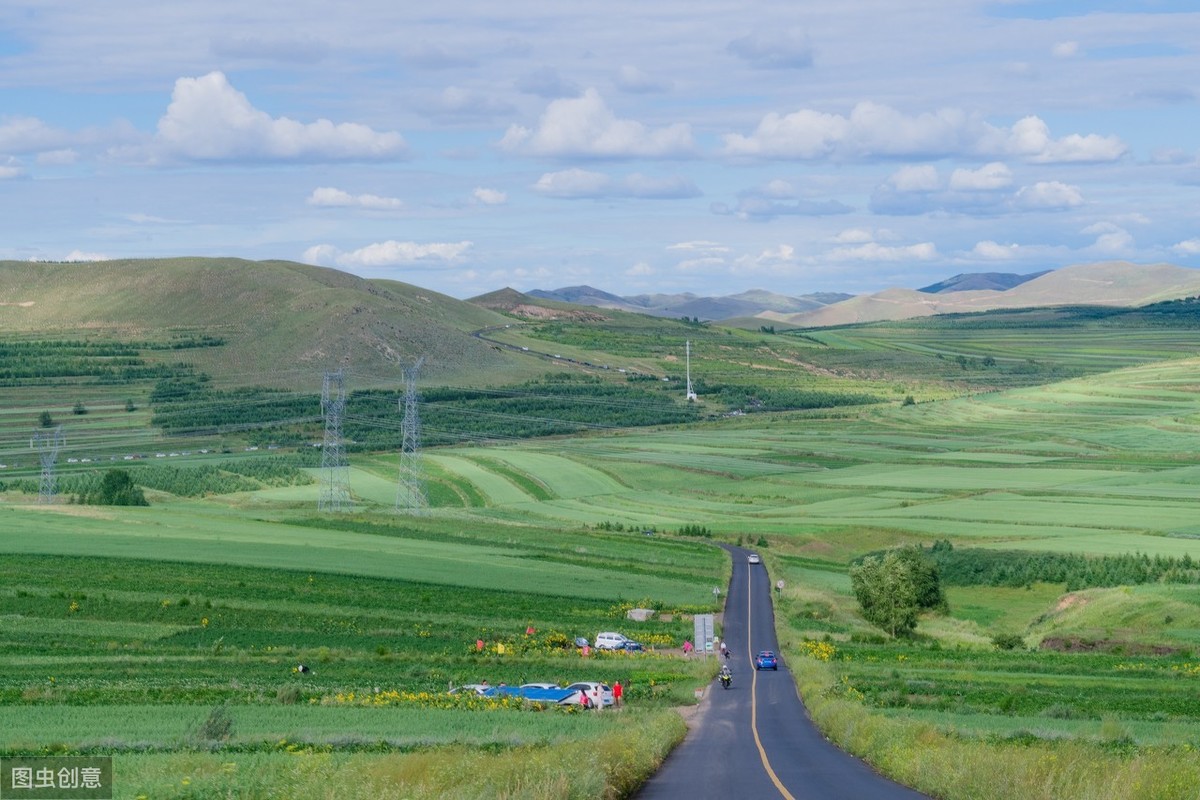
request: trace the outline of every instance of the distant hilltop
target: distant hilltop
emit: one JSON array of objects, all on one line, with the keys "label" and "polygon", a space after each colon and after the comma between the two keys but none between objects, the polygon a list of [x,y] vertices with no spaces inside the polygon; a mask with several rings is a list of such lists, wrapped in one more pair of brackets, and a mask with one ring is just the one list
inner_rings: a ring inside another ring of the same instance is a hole
[{"label": "distant hilltop", "polygon": [[1138,306],[1200,294],[1200,271],[1168,264],[1141,265],[1120,261],[1077,265],[1025,274],[1005,273],[963,273],[919,289],[891,288],[874,294],[814,293],[793,298],[761,289],[728,296],[704,297],[688,293],[620,296],[585,285],[553,290],[533,290],[522,295],[528,301],[570,304],[670,317],[686,317],[752,328],[767,324],[785,327],[819,327],[996,309],[1072,305]]}]

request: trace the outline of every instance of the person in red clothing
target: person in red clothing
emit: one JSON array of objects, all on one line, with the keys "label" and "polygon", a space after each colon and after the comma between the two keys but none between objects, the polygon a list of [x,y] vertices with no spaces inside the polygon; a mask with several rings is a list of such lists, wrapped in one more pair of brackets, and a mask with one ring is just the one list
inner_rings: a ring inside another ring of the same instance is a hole
[{"label": "person in red clothing", "polygon": [[623,688],[619,680],[613,683],[612,689],[614,701],[614,705],[620,706],[622,702]]}]

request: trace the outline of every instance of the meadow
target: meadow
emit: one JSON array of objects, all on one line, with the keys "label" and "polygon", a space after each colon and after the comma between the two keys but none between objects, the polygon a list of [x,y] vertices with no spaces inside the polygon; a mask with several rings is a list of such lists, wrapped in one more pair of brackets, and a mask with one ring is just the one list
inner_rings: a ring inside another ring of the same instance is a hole
[{"label": "meadow", "polygon": [[[168,378],[188,390],[167,398],[162,376],[115,388],[71,422],[86,436],[63,452],[63,490],[115,463],[145,487],[149,508],[36,505],[27,431],[56,389],[46,382],[5,388],[5,459],[23,462],[0,476],[0,753],[114,753],[120,761],[119,797],[293,796],[626,797],[684,734],[676,706],[690,704],[712,667],[680,657],[693,612],[714,610],[711,588],[727,581],[729,561],[707,538],[753,545],[786,586],[775,611],[783,653],[815,718],[831,738],[902,780],[942,797],[1194,797],[1200,727],[1200,588],[1182,583],[1070,588],[1064,583],[948,585],[949,613],[924,617],[913,640],[890,641],[859,618],[846,571],[854,558],[895,544],[949,541],[960,551],[1200,557],[1193,494],[1200,467],[1200,370],[1187,324],[1144,326],[1064,313],[1038,323],[977,314],[969,324],[927,321],[774,335],[632,320],[502,328],[495,336],[593,363],[627,364],[673,381],[558,372],[503,390],[454,387],[428,394],[443,442],[423,455],[430,507],[422,516],[396,515],[396,452],[367,445],[351,454],[352,514],[317,514],[319,460],[308,445],[267,449],[286,427],[262,427],[266,407],[293,421],[312,393],[213,388],[182,367]],[[618,713],[590,715],[455,698],[449,687],[486,679],[492,682],[622,680],[630,704]],[[572,639],[618,629],[651,645],[646,655],[580,655]],[[678,394],[675,334],[694,336],[693,369],[709,394],[687,407]],[[245,418],[180,416],[176,436],[152,414],[211,412],[239,397]],[[841,401],[769,411],[790,387]],[[634,605],[661,612],[645,624],[625,619]],[[150,458],[128,462],[120,455],[139,443]],[[361,409],[395,401],[364,392]]]}]

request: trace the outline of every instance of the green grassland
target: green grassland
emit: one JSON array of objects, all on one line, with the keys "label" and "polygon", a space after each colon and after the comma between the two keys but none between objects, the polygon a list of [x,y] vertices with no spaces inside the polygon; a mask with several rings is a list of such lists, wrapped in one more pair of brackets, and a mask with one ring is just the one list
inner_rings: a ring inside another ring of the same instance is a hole
[{"label": "green grassland", "polygon": [[[695,610],[712,610],[711,587],[727,579],[728,559],[697,531],[757,547],[786,587],[776,606],[781,646],[815,717],[830,737],[902,779],[943,797],[1194,797],[1200,715],[1200,587],[1160,583],[1068,590],[1065,584],[949,586],[949,613],[926,615],[914,640],[887,641],[859,618],[846,571],[854,557],[897,544],[950,540],[956,549],[1200,558],[1200,527],[1191,514],[1200,466],[1200,372],[1189,305],[1132,316],[1084,309],[1001,313],[778,334],[752,333],[614,313],[527,322],[315,268],[227,261],[203,266],[231,291],[183,309],[178,261],[138,284],[163,305],[138,326],[130,308],[71,294],[109,352],[52,329],[53,303],[79,265],[47,266],[35,281],[0,270],[4,288],[36,303],[8,309],[0,329],[30,346],[9,359],[16,366],[46,361],[45,375],[10,375],[0,420],[0,578],[0,752],[115,752],[123,762],[121,796],[298,796],[354,774],[357,795],[454,796],[626,796],[683,734],[674,711],[709,679],[704,667],[677,656]],[[382,362],[413,357],[422,324],[451,366],[431,370],[423,416],[431,437],[424,463],[430,507],[420,517],[395,514],[399,417],[394,394],[360,392],[350,402],[352,514],[317,514],[320,419],[315,390],[325,356],[288,350],[303,326],[329,317],[341,344],[370,349],[359,386],[382,385]],[[445,689],[486,678],[493,683],[622,679],[631,707],[609,717],[460,704]],[[148,509],[34,503],[37,462],[27,443],[43,409],[68,432],[59,470],[64,491],[116,464],[147,489]],[[581,658],[570,639],[620,629],[653,645],[646,655]],[[693,342],[693,373],[702,401],[688,405],[680,394],[682,340]],[[393,311],[413,326],[390,352],[380,345]],[[249,274],[266,282],[235,315],[235,292]],[[633,604],[666,612],[646,624],[624,619]],[[202,730],[219,708],[230,724],[218,738]],[[119,357],[141,372],[105,378]],[[248,383],[278,379],[275,392],[248,391]],[[992,644],[1000,635],[1019,637],[1012,650]],[[499,345],[467,335],[484,327]],[[355,306],[369,319],[346,328]]]}]

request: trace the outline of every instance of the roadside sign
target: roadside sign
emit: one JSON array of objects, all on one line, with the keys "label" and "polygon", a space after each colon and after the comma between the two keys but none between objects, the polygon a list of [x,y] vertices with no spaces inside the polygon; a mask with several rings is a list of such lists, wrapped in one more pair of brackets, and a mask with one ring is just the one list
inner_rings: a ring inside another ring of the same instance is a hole
[{"label": "roadside sign", "polygon": [[710,614],[699,614],[694,617],[694,641],[696,644],[696,648],[706,655],[713,650],[714,643],[714,615]]}]

